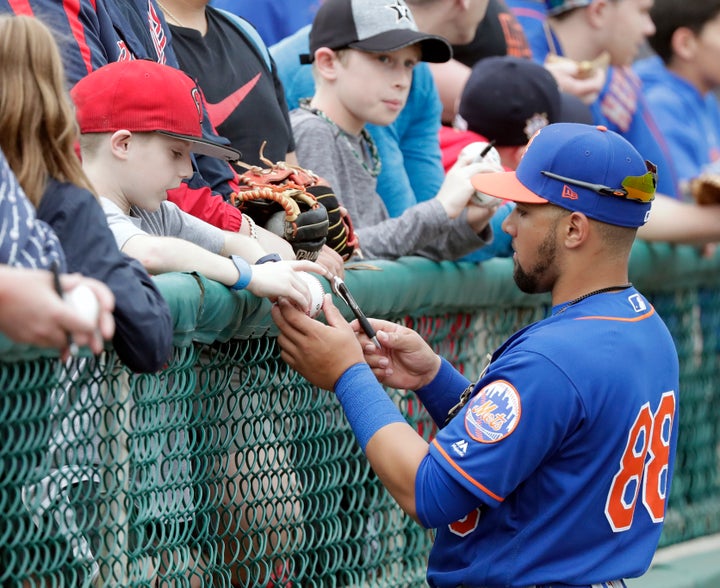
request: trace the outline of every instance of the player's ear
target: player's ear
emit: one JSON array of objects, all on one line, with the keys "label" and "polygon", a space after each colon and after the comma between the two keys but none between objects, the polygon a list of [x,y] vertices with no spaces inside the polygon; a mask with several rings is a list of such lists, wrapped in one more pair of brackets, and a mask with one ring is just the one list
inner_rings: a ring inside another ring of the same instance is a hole
[{"label": "player's ear", "polygon": [[587,241],[590,231],[590,222],[587,216],[583,213],[574,211],[564,217],[561,221],[560,225],[563,229],[562,237],[564,240],[565,246],[569,249],[575,249]]}]

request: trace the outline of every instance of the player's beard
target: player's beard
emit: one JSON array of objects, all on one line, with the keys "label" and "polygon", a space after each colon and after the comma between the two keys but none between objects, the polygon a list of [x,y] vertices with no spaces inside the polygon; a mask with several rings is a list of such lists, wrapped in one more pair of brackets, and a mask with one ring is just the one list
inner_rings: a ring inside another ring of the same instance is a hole
[{"label": "player's beard", "polygon": [[520,290],[526,293],[531,294],[541,293],[550,291],[551,285],[547,283],[549,270],[551,269],[555,262],[557,248],[556,239],[555,224],[548,232],[545,238],[538,248],[537,253],[539,259],[531,269],[527,271],[522,268],[516,256],[513,277],[516,284]]}]

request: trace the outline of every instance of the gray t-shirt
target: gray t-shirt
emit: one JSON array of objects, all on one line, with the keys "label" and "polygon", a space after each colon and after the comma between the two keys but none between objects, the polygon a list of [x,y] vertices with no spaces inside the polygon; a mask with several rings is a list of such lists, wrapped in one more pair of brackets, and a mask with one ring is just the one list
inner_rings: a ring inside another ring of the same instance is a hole
[{"label": "gray t-shirt", "polygon": [[339,202],[347,209],[360,241],[360,247],[365,257],[393,259],[404,255],[421,255],[434,260],[451,260],[459,258],[487,244],[492,235],[489,227],[478,236],[468,224],[465,212],[451,221],[440,203],[434,199],[417,204],[405,210],[400,217],[391,218],[382,199],[376,191],[376,180],[367,169],[367,150],[362,138],[349,135],[316,114],[302,108],[291,111],[290,116],[296,143],[296,152],[300,165],[313,171],[325,179],[334,190]]},{"label": "gray t-shirt", "polygon": [[136,235],[148,235],[174,237],[183,239],[194,243],[214,253],[220,254],[224,245],[225,237],[222,230],[201,220],[179,209],[175,204],[168,201],[162,202],[160,208],[154,212],[149,212],[133,206],[130,211],[130,215],[125,214],[116,204],[105,198],[99,198],[111,230],[120,249],[132,237]]}]

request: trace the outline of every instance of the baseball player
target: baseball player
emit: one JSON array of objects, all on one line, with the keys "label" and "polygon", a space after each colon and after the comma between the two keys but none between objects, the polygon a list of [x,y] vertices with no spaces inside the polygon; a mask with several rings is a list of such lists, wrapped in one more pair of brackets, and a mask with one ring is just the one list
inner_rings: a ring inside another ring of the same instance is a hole
[{"label": "baseball player", "polygon": [[[372,320],[381,349],[374,347],[356,324],[348,325],[327,296],[323,306],[328,325],[312,320],[283,300],[273,311],[284,360],[316,385],[334,391],[372,468],[402,508],[424,527],[437,529],[426,576],[431,587],[624,587],[624,578],[642,575],[649,566],[661,534],[673,468],[676,443],[679,375],[677,354],[671,335],[649,301],[628,282],[628,258],[637,228],[648,220],[656,182],[654,169],[624,138],[604,128],[574,123],[556,123],[539,130],[515,172],[485,173],[472,178],[477,190],[516,201],[516,207],[502,225],[513,241],[515,282],[527,293],[551,292],[553,309],[548,317],[517,332],[493,353],[490,363],[477,382],[472,383],[432,351],[416,332],[387,321]],[[440,428],[429,444],[410,427],[379,384],[414,390]]]}]

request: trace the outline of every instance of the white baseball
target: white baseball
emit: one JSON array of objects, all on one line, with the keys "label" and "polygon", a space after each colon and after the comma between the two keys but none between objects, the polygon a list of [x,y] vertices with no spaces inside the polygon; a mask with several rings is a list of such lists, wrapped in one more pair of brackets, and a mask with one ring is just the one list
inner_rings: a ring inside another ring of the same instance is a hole
[{"label": "white baseball", "polygon": [[319,279],[312,274],[307,272],[298,272],[299,276],[305,281],[309,288],[311,295],[311,302],[310,309],[307,313],[311,318],[315,318],[319,313],[322,307],[325,292],[323,287],[321,284]]},{"label": "white baseball", "polygon": [[83,320],[93,325],[97,324],[99,313],[99,303],[93,291],[87,285],[80,284],[64,294],[65,300]]},{"label": "white baseball", "polygon": [[[488,146],[488,142],[479,141],[467,144],[461,151],[458,158],[470,159],[473,163],[482,162],[487,165],[487,170],[482,171],[495,172],[504,171],[499,154],[493,146],[481,160],[480,156],[481,152]],[[491,208],[498,206],[502,203],[502,199],[481,192],[475,191],[472,197],[473,203],[480,206]]]},{"label": "white baseball", "polygon": [[483,161],[497,168],[496,171],[502,171],[503,169],[500,156],[497,150],[493,146],[489,151],[481,160],[479,157],[481,152],[487,147],[489,143],[484,141],[471,142],[463,148],[458,155],[458,159],[463,158],[469,159],[473,162]]}]

